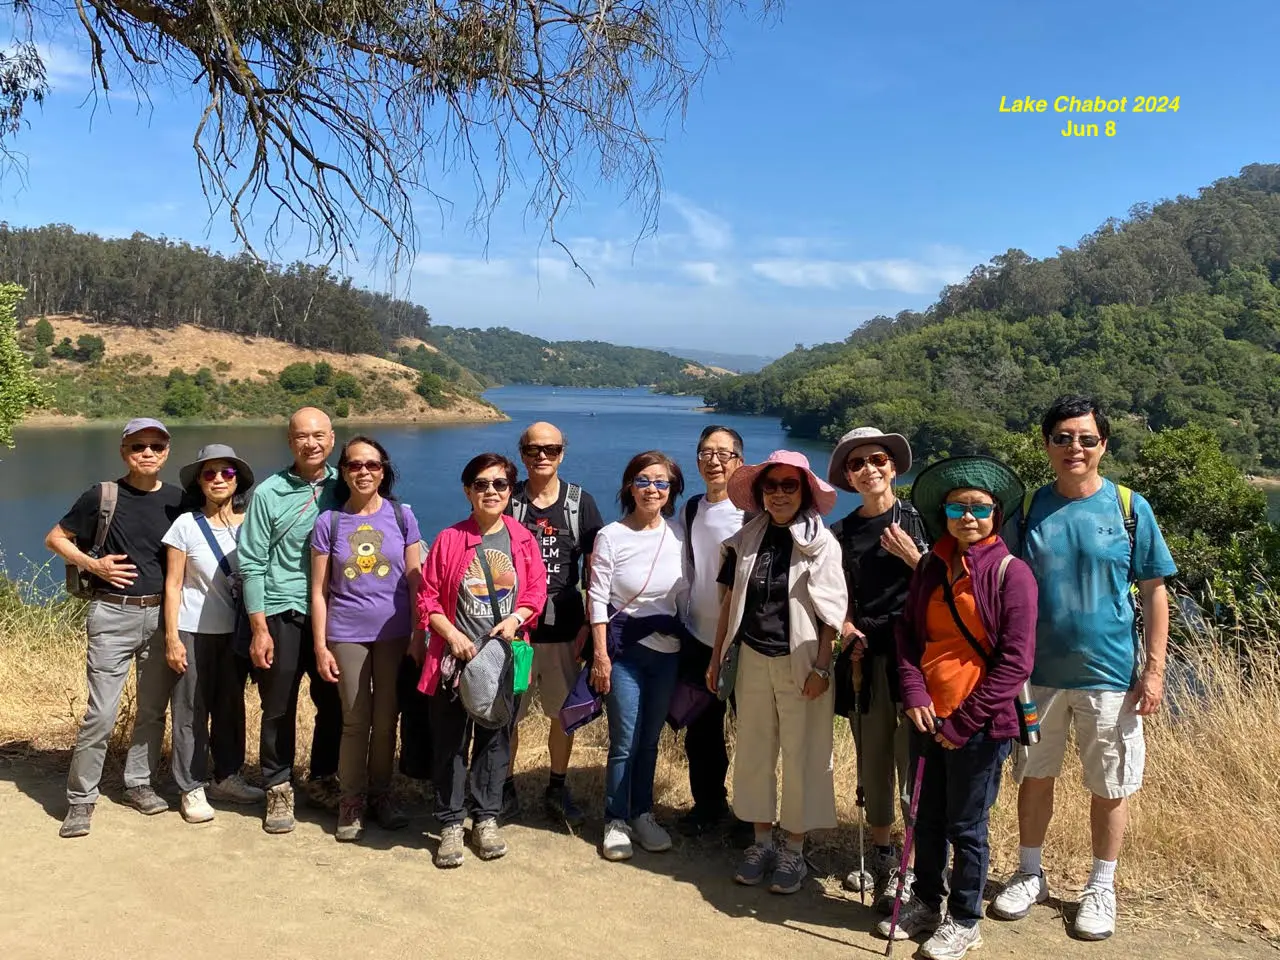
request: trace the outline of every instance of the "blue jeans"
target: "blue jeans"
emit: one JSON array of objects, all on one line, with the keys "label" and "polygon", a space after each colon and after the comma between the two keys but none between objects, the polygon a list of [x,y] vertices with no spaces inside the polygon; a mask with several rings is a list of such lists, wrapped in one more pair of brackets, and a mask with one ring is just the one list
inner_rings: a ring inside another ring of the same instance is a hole
[{"label": "blue jeans", "polygon": [[954,854],[948,903],[950,916],[961,926],[972,927],[981,918],[983,893],[989,864],[988,824],[989,812],[997,797],[1003,763],[1011,751],[1012,740],[992,740],[979,731],[959,750],[945,749],[932,739],[925,741],[917,734],[912,735],[912,770],[923,746],[925,764],[916,827],[915,894],[929,909],[940,909],[943,892],[943,876],[950,847]]},{"label": "blue jeans", "polygon": [[605,780],[605,820],[631,820],[651,810],[659,740],[677,678],[679,654],[658,652],[635,642],[612,662],[609,693],[605,697],[610,739]]}]

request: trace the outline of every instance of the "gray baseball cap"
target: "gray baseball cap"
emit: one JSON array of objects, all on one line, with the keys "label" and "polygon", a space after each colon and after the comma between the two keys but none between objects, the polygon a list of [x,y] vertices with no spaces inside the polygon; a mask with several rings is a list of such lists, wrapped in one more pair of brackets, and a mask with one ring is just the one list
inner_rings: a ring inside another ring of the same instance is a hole
[{"label": "gray baseball cap", "polygon": [[168,429],[160,420],[143,417],[130,420],[125,426],[122,433],[122,439],[147,429],[153,429],[162,433],[167,437],[171,436]]}]

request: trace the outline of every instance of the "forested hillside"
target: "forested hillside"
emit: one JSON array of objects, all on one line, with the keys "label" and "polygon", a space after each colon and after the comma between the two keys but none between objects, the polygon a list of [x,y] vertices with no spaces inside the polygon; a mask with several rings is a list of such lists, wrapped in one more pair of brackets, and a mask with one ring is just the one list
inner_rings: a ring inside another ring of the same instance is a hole
[{"label": "forested hillside", "polygon": [[600,387],[630,387],[660,384],[673,391],[695,378],[715,375],[707,368],[664,352],[592,341],[549,341],[502,327],[484,330],[433,326],[427,339],[443,353],[489,380],[491,384],[537,384],[555,386]]},{"label": "forested hillside", "polygon": [[28,294],[18,308],[19,319],[42,315],[78,314],[99,322],[168,329],[187,324],[230,333],[269,337],[302,346],[345,353],[382,354],[398,336],[424,337],[431,321],[424,307],[358,288],[325,268],[299,262],[288,266],[259,263],[246,254],[230,258],[190,244],[136,233],[128,239],[106,239],[62,225],[17,229],[0,222],[0,280],[24,285]]},{"label": "forested hillside", "polygon": [[1013,432],[1024,432],[1054,396],[1070,390],[1093,394],[1113,413],[1117,428],[1112,450],[1123,460],[1135,456],[1138,438],[1150,431],[1196,423],[1208,426],[1240,467],[1280,467],[1280,165],[1253,165],[1188,197],[1135,206],[1126,220],[1111,219],[1073,248],[1060,248],[1058,256],[1037,260],[1014,248],[975,269],[965,281],[947,288],[929,310],[875,318],[841,342],[793,352],[756,374],[719,380],[705,390],[706,403],[727,411],[775,414],[799,435],[833,438],[856,425],[871,424],[908,435],[919,456],[995,449]]}]

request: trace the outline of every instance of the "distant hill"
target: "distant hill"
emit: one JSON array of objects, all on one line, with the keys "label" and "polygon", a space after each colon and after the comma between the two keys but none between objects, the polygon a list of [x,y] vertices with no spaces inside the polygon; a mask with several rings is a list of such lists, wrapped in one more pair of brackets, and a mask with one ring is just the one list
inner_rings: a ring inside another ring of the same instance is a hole
[{"label": "distant hill", "polygon": [[703,391],[707,403],[727,411],[776,415],[797,435],[834,439],[852,427],[868,424],[907,435],[919,460],[942,453],[993,452],[1033,425],[1055,396],[1071,391],[1093,395],[1110,412],[1114,430],[1109,450],[1122,460],[1133,456],[1146,431],[1198,423],[1213,430],[1223,448],[1241,468],[1280,469],[1280,164],[1258,164],[1200,190],[1199,195],[1134,206],[1126,220],[1110,219],[1072,248],[1060,247],[1058,255],[1038,260],[1015,248],[974,269],[966,280],[948,287],[930,309],[871,319],[843,341],[793,352],[755,374],[718,380]]},{"label": "distant hill", "polygon": [[773,361],[775,357],[759,355],[728,353],[702,349],[667,347],[654,348],[678,356],[687,358],[708,367],[719,368],[734,373],[750,373],[758,371]]},{"label": "distant hill", "polygon": [[658,350],[614,345],[597,341],[549,341],[503,327],[485,329],[432,326],[425,339],[443,354],[487,380],[491,385],[514,384],[589,387],[631,387],[657,385],[672,387],[718,377],[721,372],[705,365]]}]

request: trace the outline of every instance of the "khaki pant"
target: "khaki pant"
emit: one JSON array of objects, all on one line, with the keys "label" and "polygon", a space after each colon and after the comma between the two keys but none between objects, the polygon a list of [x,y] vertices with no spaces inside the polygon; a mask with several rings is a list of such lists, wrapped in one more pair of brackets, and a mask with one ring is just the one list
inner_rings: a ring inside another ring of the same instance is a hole
[{"label": "khaki pant", "polygon": [[[796,687],[789,656],[769,658],[742,644],[735,687],[737,727],[733,774],[733,811],[740,820],[753,823],[778,823],[787,833],[798,834],[836,827],[833,775],[833,739],[834,693],[831,687],[817,700],[806,700]],[[778,818],[778,789],[777,766],[780,752],[782,761],[781,814]]]},{"label": "khaki pant", "polygon": [[368,643],[348,642],[330,642],[327,649],[335,656],[339,670],[338,690],[341,698],[343,723],[339,754],[339,773],[343,798],[384,795],[390,788],[394,766],[398,705],[396,679],[400,664],[408,648],[408,637]]}]

